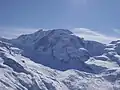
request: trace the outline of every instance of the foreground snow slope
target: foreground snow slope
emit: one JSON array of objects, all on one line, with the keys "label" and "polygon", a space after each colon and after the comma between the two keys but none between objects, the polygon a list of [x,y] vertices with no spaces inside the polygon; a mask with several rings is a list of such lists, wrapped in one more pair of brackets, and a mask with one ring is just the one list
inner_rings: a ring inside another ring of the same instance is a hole
[{"label": "foreground snow slope", "polygon": [[83,39],[76,36],[71,32],[69,30],[57,29],[58,30],[53,30],[47,31],[39,30],[39,31],[32,34],[24,35],[21,36],[16,39],[9,40],[1,38],[0,39],[0,90],[120,90],[120,55],[119,50],[120,46],[119,43],[120,41],[114,41],[107,45],[94,41],[88,41]]},{"label": "foreground snow slope", "polygon": [[118,90],[120,89],[119,82],[119,70],[117,69],[113,70],[115,71],[108,70],[104,73],[96,75],[96,74],[89,73],[71,69],[71,70],[64,71],[60,71],[46,67],[40,64],[35,63],[29,59],[25,57],[20,54],[21,50],[18,49],[9,44],[2,42],[0,42],[0,90]]}]

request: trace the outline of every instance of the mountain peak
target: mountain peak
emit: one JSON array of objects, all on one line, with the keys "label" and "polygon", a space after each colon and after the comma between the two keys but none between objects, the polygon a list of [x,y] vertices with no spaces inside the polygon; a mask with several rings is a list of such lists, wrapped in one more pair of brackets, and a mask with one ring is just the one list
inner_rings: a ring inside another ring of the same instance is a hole
[{"label": "mountain peak", "polygon": [[73,34],[70,30],[66,29],[53,29],[50,31],[53,31],[57,33],[57,32],[61,33],[72,34]]}]

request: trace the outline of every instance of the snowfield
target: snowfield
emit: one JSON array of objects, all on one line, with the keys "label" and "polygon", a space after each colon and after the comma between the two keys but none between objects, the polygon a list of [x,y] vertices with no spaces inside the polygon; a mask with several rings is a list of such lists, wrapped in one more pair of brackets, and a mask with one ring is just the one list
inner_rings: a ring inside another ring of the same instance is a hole
[{"label": "snowfield", "polygon": [[51,30],[47,31],[41,30],[32,34],[25,35],[21,35],[21,36],[15,39],[10,40],[4,39],[0,39],[0,90],[120,90],[120,41],[114,41],[107,45],[95,41],[91,41],[85,40],[74,35],[73,34],[73,33],[68,30],[61,29],[57,29],[55,30]]}]

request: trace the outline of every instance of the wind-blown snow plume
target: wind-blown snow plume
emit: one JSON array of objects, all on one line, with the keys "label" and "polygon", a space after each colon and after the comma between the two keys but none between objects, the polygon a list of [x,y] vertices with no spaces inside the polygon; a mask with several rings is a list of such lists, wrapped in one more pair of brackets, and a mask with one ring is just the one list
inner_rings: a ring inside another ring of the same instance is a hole
[{"label": "wind-blown snow plume", "polygon": [[80,28],[74,28],[76,29],[72,29],[72,32],[76,33],[74,34],[80,37],[82,37],[86,39],[87,40],[91,40],[98,41],[104,43],[109,43],[114,40],[118,40],[119,38],[108,36],[103,34],[96,31],[90,30],[92,29]]}]

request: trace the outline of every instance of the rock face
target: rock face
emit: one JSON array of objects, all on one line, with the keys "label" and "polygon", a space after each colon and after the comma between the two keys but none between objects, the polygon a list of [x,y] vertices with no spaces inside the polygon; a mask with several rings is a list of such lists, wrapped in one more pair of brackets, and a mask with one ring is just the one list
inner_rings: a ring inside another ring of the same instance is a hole
[{"label": "rock face", "polygon": [[1,38],[0,39],[0,90],[120,90],[120,66],[119,68],[120,62],[120,50],[119,41],[114,41],[107,45],[95,41],[91,41],[85,40],[76,36],[71,32],[69,30],[61,29],[54,29],[56,30],[52,30],[46,31],[40,30],[32,34],[25,35],[21,35],[21,36],[15,39],[9,40]]}]

